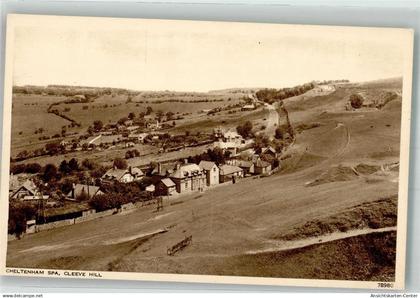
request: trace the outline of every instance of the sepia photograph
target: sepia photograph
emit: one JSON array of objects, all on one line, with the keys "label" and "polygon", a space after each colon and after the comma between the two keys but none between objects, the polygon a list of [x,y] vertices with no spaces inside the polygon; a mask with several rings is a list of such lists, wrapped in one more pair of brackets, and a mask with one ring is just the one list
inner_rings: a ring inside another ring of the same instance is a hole
[{"label": "sepia photograph", "polygon": [[6,215],[1,225],[2,273],[11,275],[283,285],[356,287],[395,289],[404,287],[413,43],[413,31],[409,29],[296,25],[252,23],[21,15],[8,15],[7,29],[1,185],[1,212]]}]

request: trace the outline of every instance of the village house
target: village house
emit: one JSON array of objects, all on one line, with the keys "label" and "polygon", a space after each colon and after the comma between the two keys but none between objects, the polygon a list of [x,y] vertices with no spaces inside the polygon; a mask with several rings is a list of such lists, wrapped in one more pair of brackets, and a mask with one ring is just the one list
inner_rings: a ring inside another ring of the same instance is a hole
[{"label": "village house", "polygon": [[130,126],[126,127],[126,128],[129,132],[133,132],[139,129],[141,127],[134,125]]},{"label": "village house", "polygon": [[269,174],[271,171],[271,164],[263,160],[259,159],[260,160],[257,160],[254,166],[255,170],[255,174],[259,175],[262,174]]},{"label": "village house", "polygon": [[145,192],[146,191],[150,193],[154,193],[156,189],[155,185],[151,184],[149,185],[145,188]]},{"label": "village house", "polygon": [[147,128],[152,130],[156,130],[161,128],[161,126],[159,122],[160,121],[155,121],[157,122],[148,122],[146,125]]},{"label": "village house", "polygon": [[62,140],[60,143],[61,146],[65,147],[69,145],[70,144],[69,141],[65,140]]},{"label": "village house", "polygon": [[70,200],[89,199],[90,199],[98,195],[103,194],[103,193],[98,186],[82,184],[73,184],[72,190],[67,194],[66,198]]},{"label": "village house", "polygon": [[131,169],[131,173],[133,176],[135,181],[136,181],[140,180],[144,178],[145,174],[140,168],[136,167],[132,167]]},{"label": "village house", "polygon": [[244,176],[246,176],[254,174],[254,163],[250,161],[246,160],[232,159],[227,161],[227,164],[232,165],[239,167],[243,170],[244,174]]},{"label": "village house", "polygon": [[37,200],[46,200],[50,197],[47,195],[42,195],[42,198],[40,192],[36,185],[30,180],[26,180],[22,185],[18,187],[11,193],[10,198],[12,199],[16,199],[24,201]]},{"label": "village house", "polygon": [[221,135],[217,141],[213,143],[213,147],[222,149],[225,153],[227,151],[231,153],[232,157],[238,153],[238,149],[244,146],[245,142],[241,135],[239,135],[236,131],[232,130],[228,130],[227,132],[223,132],[220,128],[218,131],[215,131],[215,135]]},{"label": "village house", "polygon": [[116,131],[115,129],[107,129],[109,130],[105,130],[100,133],[104,136],[109,136],[113,135]]},{"label": "village house", "polygon": [[235,143],[239,145],[242,144],[243,140],[242,136],[237,133],[237,132],[233,130],[230,130],[225,133],[224,133],[223,137],[223,141],[229,143]]},{"label": "village house", "polygon": [[234,142],[217,141],[213,143],[213,148],[219,148],[223,150],[223,152],[230,152],[231,156],[235,156],[238,152],[238,148],[241,146],[238,143]]},{"label": "village house", "polygon": [[254,104],[248,104],[250,105],[246,105],[242,106],[241,110],[244,111],[248,111],[255,110],[256,108]]},{"label": "village house", "polygon": [[210,186],[219,184],[219,169],[215,163],[210,161],[200,161],[199,166],[204,172],[206,176],[206,180],[207,186]]},{"label": "village house", "polygon": [[140,180],[144,177],[144,173],[139,169],[134,167],[134,168],[129,167],[128,169],[121,169],[113,168],[107,171],[102,177],[102,182],[106,183],[119,182],[124,183],[128,183],[132,182],[136,180]]},{"label": "village house", "polygon": [[155,191],[156,195],[162,195],[169,196],[173,195],[177,193],[176,188],[176,184],[169,178],[165,178],[161,180],[156,184],[156,189]]},{"label": "village house", "polygon": [[127,128],[128,127],[133,125],[133,120],[126,120],[125,122],[124,120],[124,124]]},{"label": "village house", "polygon": [[183,193],[197,191],[203,191],[206,184],[206,176],[202,169],[198,165],[194,164],[186,164],[181,165],[177,164],[176,170],[169,176],[176,185],[176,189],[178,193]]},{"label": "village house", "polygon": [[130,134],[128,137],[129,140],[136,143],[143,143],[145,139],[148,135],[147,133],[139,133],[137,134]]},{"label": "village house", "polygon": [[273,158],[277,158],[277,153],[275,149],[272,147],[271,146],[267,147],[261,148],[261,155],[269,155],[273,157]]},{"label": "village house", "polygon": [[223,183],[231,181],[234,183],[236,182],[238,178],[240,178],[244,177],[244,172],[240,167],[232,165],[229,165],[225,164],[220,166],[220,175],[219,179],[220,183]]},{"label": "village house", "polygon": [[133,142],[126,142],[125,145],[126,148],[130,148],[135,146],[135,143]]}]

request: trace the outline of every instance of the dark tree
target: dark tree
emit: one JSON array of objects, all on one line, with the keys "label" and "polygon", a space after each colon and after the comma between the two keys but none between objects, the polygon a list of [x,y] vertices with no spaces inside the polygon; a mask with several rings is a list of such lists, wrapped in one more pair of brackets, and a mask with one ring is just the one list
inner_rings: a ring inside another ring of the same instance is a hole
[{"label": "dark tree", "polygon": [[124,159],[120,158],[115,158],[113,162],[113,166],[117,168],[118,169],[126,169],[127,167],[127,163]]},{"label": "dark tree", "polygon": [[99,131],[103,128],[103,122],[99,120],[95,120],[93,123],[93,127],[94,131],[98,132]]},{"label": "dark tree", "polygon": [[363,97],[359,94],[352,94],[350,97],[350,102],[351,106],[355,109],[358,109],[362,107],[363,103]]},{"label": "dark tree", "polygon": [[24,164],[16,165],[11,166],[11,173],[17,174],[25,172],[25,173],[34,174],[38,173],[41,171],[42,167],[37,163],[29,163],[25,165]]},{"label": "dark tree", "polygon": [[92,161],[88,159],[85,159],[82,161],[82,165],[85,169],[89,170],[93,170],[95,168],[96,164]]},{"label": "dark tree", "polygon": [[9,206],[9,210],[8,233],[11,234],[15,234],[19,238],[26,230],[27,225],[27,221],[36,218],[36,209],[30,203],[16,202],[11,202]]},{"label": "dark tree", "polygon": [[64,160],[60,163],[59,167],[59,171],[64,174],[68,174],[72,171],[71,170],[67,161],[65,160]]},{"label": "dark tree", "polygon": [[47,153],[51,155],[55,155],[59,153],[62,149],[62,146],[57,142],[53,142],[45,145],[45,149]]},{"label": "dark tree", "polygon": [[150,115],[153,111],[153,110],[149,105],[146,109],[146,115]]},{"label": "dark tree", "polygon": [[55,165],[51,164],[47,164],[44,168],[43,175],[42,173],[42,178],[44,182],[48,182],[52,180],[53,179],[57,178],[57,169]]},{"label": "dark tree", "polygon": [[134,112],[130,112],[128,115],[128,119],[132,120],[133,119],[135,118],[135,113]]},{"label": "dark tree", "polygon": [[239,125],[236,129],[238,133],[239,134],[244,138],[248,138],[252,136],[252,132],[253,126],[251,122],[250,121],[246,121],[243,125]]},{"label": "dark tree", "polygon": [[75,158],[71,158],[68,164],[68,165],[71,171],[77,171],[79,170],[79,166],[78,162]]},{"label": "dark tree", "polygon": [[169,110],[166,114],[166,117],[168,121],[172,120],[174,115],[174,113],[170,111]]},{"label": "dark tree", "polygon": [[277,139],[281,139],[279,140],[283,139],[284,133],[283,135],[283,130],[280,128],[276,128],[275,133],[275,138]]}]

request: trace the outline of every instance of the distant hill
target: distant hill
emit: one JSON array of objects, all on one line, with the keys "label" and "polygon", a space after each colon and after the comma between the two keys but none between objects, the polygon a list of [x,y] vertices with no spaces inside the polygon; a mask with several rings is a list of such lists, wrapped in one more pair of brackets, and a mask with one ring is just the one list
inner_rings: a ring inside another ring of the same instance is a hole
[{"label": "distant hill", "polygon": [[389,78],[376,80],[363,82],[357,83],[357,85],[362,87],[369,88],[402,88],[402,77],[396,77],[392,78]]}]

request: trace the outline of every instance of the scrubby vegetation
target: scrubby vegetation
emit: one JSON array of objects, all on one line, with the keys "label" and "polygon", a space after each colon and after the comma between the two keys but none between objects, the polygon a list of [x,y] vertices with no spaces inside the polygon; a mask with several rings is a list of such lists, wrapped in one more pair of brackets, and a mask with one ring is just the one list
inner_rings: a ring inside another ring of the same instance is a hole
[{"label": "scrubby vegetation", "polygon": [[276,101],[280,101],[287,98],[295,96],[300,95],[314,88],[316,84],[312,83],[306,83],[308,84],[299,85],[291,88],[273,89],[263,89],[256,92],[256,95],[258,99],[271,104],[272,103]]}]

